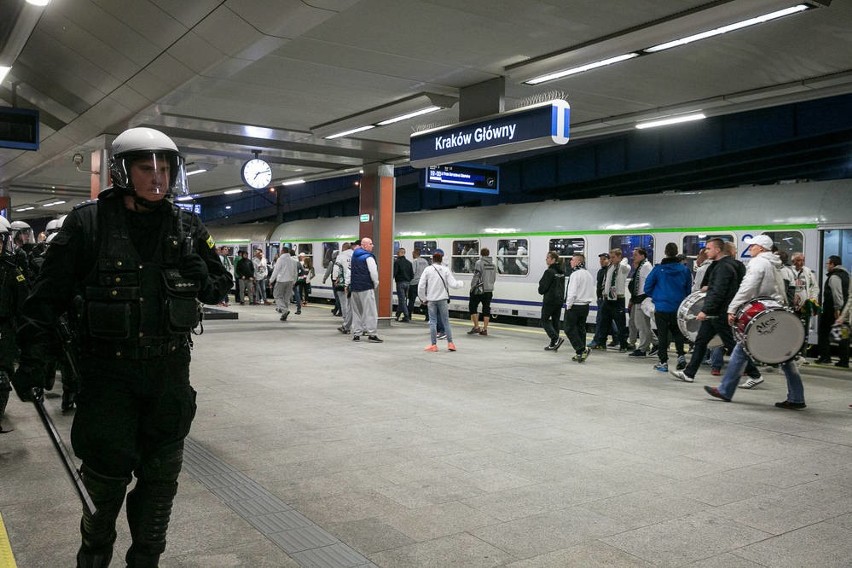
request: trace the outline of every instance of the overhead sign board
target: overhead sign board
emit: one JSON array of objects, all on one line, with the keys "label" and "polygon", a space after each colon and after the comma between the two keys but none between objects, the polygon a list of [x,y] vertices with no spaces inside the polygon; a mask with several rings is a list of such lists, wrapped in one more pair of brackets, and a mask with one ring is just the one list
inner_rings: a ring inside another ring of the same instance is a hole
[{"label": "overhead sign board", "polygon": [[39,113],[35,110],[4,107],[0,107],[0,148],[6,148],[35,151],[39,149]]},{"label": "overhead sign board", "polygon": [[475,120],[412,134],[410,138],[410,162],[413,167],[421,168],[443,164],[467,161],[566,144],[569,140],[570,106],[565,100],[553,100],[546,102]]},{"label": "overhead sign board", "polygon": [[499,167],[475,164],[450,164],[452,165],[429,166],[423,170],[422,184],[424,188],[495,194],[499,193]]}]

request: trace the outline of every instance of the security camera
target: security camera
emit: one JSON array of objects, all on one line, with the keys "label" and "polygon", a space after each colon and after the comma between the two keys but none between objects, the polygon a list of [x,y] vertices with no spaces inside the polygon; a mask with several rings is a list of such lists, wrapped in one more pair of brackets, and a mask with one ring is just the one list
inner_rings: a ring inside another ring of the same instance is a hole
[{"label": "security camera", "polygon": [[72,158],[72,162],[76,165],[75,166],[79,168],[83,163],[84,161],[84,156],[80,153],[75,153]]}]

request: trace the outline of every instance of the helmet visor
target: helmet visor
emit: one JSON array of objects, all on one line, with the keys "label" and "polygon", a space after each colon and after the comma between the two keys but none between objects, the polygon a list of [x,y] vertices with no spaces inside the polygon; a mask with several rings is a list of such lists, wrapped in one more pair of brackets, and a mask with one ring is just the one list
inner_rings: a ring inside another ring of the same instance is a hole
[{"label": "helmet visor", "polygon": [[133,189],[138,196],[143,197],[147,195],[173,195],[180,196],[189,194],[184,158],[175,152],[152,151],[148,152],[135,152],[131,155],[121,157],[119,167],[123,176],[126,176],[128,189]]}]

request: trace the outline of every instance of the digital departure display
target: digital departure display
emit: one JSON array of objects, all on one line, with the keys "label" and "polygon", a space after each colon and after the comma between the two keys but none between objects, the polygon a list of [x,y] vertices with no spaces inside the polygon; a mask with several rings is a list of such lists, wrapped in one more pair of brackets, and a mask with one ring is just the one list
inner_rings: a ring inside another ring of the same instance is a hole
[{"label": "digital departure display", "polygon": [[0,107],[0,148],[5,148],[34,151],[39,149],[39,114],[36,110]]},{"label": "digital departure display", "polygon": [[499,194],[499,167],[476,164],[450,164],[452,165],[431,166],[424,169],[423,184],[424,188],[495,194]]}]

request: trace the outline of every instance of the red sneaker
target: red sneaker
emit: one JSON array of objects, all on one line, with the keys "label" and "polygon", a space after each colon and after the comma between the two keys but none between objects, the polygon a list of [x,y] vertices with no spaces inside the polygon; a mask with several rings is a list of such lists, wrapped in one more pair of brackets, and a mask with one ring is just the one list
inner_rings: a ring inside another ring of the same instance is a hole
[{"label": "red sneaker", "polygon": [[451,351],[456,351],[456,347],[453,342],[449,342],[448,345],[448,350]]},{"label": "red sneaker", "polygon": [[424,351],[431,352],[438,352],[438,348],[437,345],[433,345],[435,344],[428,346],[424,349]]}]

